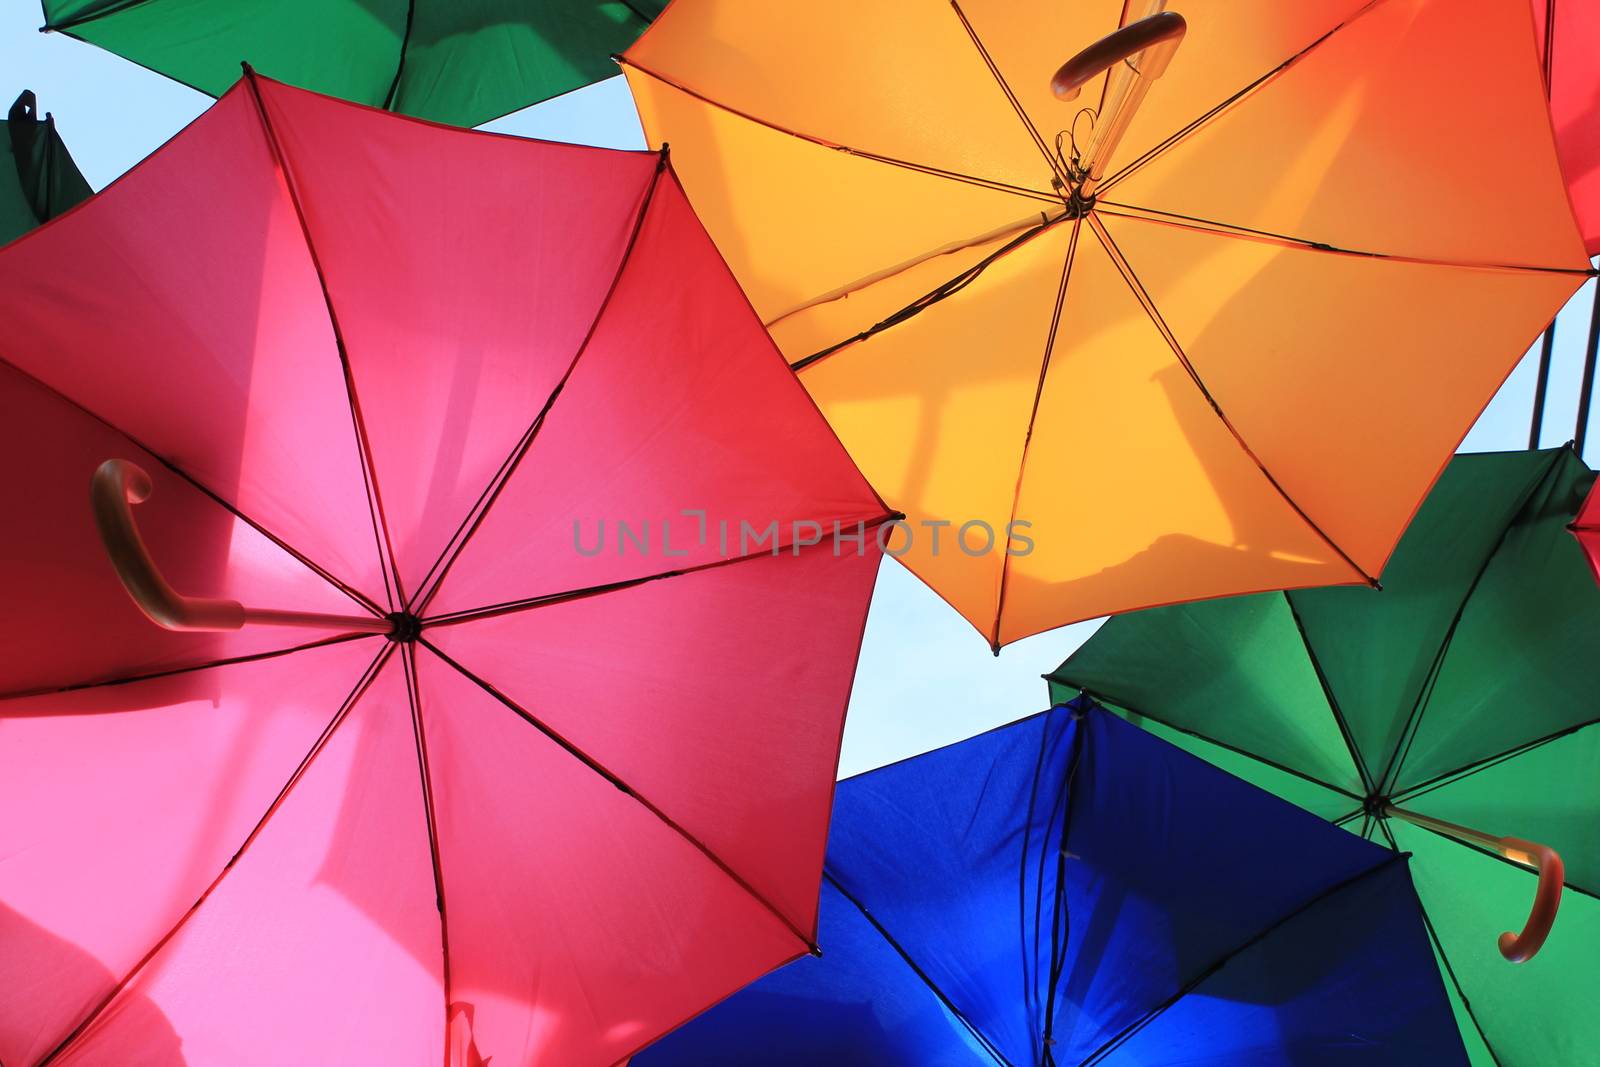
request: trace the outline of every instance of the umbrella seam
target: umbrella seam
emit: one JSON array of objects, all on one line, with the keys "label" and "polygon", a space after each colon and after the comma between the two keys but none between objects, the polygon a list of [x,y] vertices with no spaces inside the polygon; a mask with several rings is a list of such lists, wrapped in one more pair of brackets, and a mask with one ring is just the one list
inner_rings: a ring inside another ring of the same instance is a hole
[{"label": "umbrella seam", "polygon": [[411,39],[415,10],[415,0],[407,0],[406,14],[403,31],[399,44],[397,66],[382,105],[384,110],[394,110],[394,104],[405,68],[408,47]]},{"label": "umbrella seam", "polygon": [[1293,235],[1127,203],[1097,199],[1096,210],[1105,215],[1172,227],[1215,236],[1275,244],[1307,251],[1344,257],[1378,260],[1413,265],[1526,274],[1570,275],[1584,280],[1599,273],[1594,267],[1563,267],[1508,263],[1482,263],[1348,248]]},{"label": "umbrella seam", "polygon": [[171,667],[140,674],[120,676],[87,682],[0,693],[0,702],[81,691],[95,688],[134,684],[172,676],[276,658],[296,652],[381,636],[375,633],[356,632],[341,634],[296,645],[199,663]]},{"label": "umbrella seam", "polygon": [[588,329],[560,378],[529,425],[476,500],[419,583],[415,613],[421,615],[439,592],[451,570],[529,451],[545,419],[572,376],[600,326],[633,256],[662,177],[667,168],[667,155],[664,149],[658,156],[651,178],[642,191],[640,203],[627,243],[624,247],[610,284],[597,309]]},{"label": "umbrella seam", "polygon": [[1106,193],[1121,181],[1157,158],[1213,120],[1254,94],[1258,89],[1287,71],[1340,31],[1378,6],[1384,0],[1369,0],[1362,7],[1352,13],[1294,54],[1208,110],[1158,143],[1120,170],[1112,173],[1103,183],[1099,192]]},{"label": "umbrella seam", "polygon": [[[1082,216],[1074,219],[1057,293],[1045,341],[1044,350],[1023,442],[1006,531],[1008,536],[1015,523],[1026,472],[1027,458],[1063,312],[1071,273],[1082,228]],[[1001,647],[1001,630],[1012,555],[1008,550],[1002,557],[994,625],[990,641],[992,652],[997,655]]]},{"label": "umbrella seam", "polygon": [[973,1036],[984,1050],[1002,1067],[1012,1067],[1011,1063],[967,1017],[921,967],[914,960],[904,948],[872,913],[825,868],[822,876],[824,881],[833,886],[838,893],[859,912],[912,972],[935,996],[941,1003]]},{"label": "umbrella seam", "polygon": [[1600,723],[1599,717],[1562,728],[1562,729],[1453,769],[1394,794],[1394,801],[1412,800],[1486,770]]},{"label": "umbrella seam", "polygon": [[1404,864],[1406,853],[1391,853],[1389,857],[1323,890],[1266,926],[1192,977],[1171,996],[1096,1049],[1080,1062],[1080,1067],[1092,1067],[1125,1044],[1179,1001],[1222,970],[1226,965],[1292,922],[1344,890],[1377,873],[1385,871],[1396,863]]},{"label": "umbrella seam", "polygon": [[1021,197],[1056,204],[1062,204],[1062,198],[1055,194],[982,177],[935,167],[852,147],[766,121],[752,114],[716,100],[677,81],[624,56],[619,58],[620,63],[709,106],[743,119],[763,128],[798,139],[828,150],[909,170],[927,175]]},{"label": "umbrella seam", "polygon": [[955,13],[989,71],[999,86],[1032,140],[1049,166],[1057,181],[1064,187],[1070,185],[1070,177],[1055,155],[1051,153],[1042,135],[999,69],[998,63],[994,60],[959,4],[958,0],[950,0],[950,6]]},{"label": "umbrella seam", "polygon": [[[1501,1067],[1501,1061],[1476,1015],[1447,955],[1426,908],[1413,884],[1411,888],[1430,939],[1443,965],[1443,969],[1456,994],[1496,1067]],[[1395,851],[1399,851],[1397,843],[1385,824],[1384,829]]]},{"label": "umbrella seam", "polygon": [[1282,595],[1290,613],[1302,646],[1313,669],[1362,784],[1365,793],[1370,794],[1374,788],[1369,769],[1354,739],[1353,733],[1339,703],[1332,686],[1313,648],[1298,609],[1288,591],[1283,591]]},{"label": "umbrella seam", "polygon": [[431,868],[439,917],[441,943],[444,1051],[443,1066],[450,1067],[450,1031],[452,996],[452,974],[444,880],[431,770],[426,741],[414,645],[408,645],[401,654],[411,715],[429,845]]},{"label": "umbrella seam", "polygon": [[1468,585],[1447,628],[1414,700],[1398,741],[1387,762],[1378,786],[1381,791],[1396,785],[1415,738],[1459,625],[1477,589],[1522,513],[1539,489],[1555,471],[1564,450],[1552,450],[1550,459],[1523,490],[1510,513],[1510,517],[1494,544],[1485,554],[1472,580]]},{"label": "umbrella seam", "polygon": [[319,755],[381,670],[396,646],[387,642],[356,682],[354,687],[255,825],[215,878],[170,928],[123,977],[53,1049],[37,1062],[36,1067],[47,1067],[91,1029],[93,1024],[142,971],[183,928],[237,864],[239,860],[259,836]]},{"label": "umbrella seam", "polygon": [[624,780],[549,725],[503,693],[491,683],[471,671],[424,637],[417,640],[442,661],[531,726],[603,780],[636,802],[696,850],[748,895],[759,903],[809,950],[814,953],[820,952],[814,937],[803,933],[794,922],[709,847]]},{"label": "umbrella seam", "polygon": [[383,614],[375,602],[296,549],[287,542],[171,460],[94,411],[0,356],[0,365],[11,370],[124,438],[229,513],[253,529],[359,606],[376,615]]},{"label": "umbrella seam", "polygon": [[149,0],[123,0],[119,3],[114,3],[97,11],[91,11],[74,18],[70,18],[58,23],[51,23],[47,20],[45,25],[41,27],[41,32],[59,32],[112,16],[119,15],[132,8],[144,5]]},{"label": "umbrella seam", "polygon": [[[592,586],[474,608],[420,619],[424,628],[456,625],[480,619],[496,617],[621,591],[654,581],[685,576],[734,564],[765,558],[778,558],[783,550],[788,549],[794,554],[818,547],[829,547],[825,541],[779,542],[770,550],[761,550],[739,556],[718,558],[701,564]],[[905,519],[902,513],[895,512],[860,521],[864,531]]]},{"label": "umbrella seam", "polygon": [[316,248],[291,166],[272,124],[254,71],[246,64],[244,76],[285,192],[295,212],[307,253],[321,292],[339,358],[370,518],[387,596],[391,597],[391,608],[403,610],[408,606],[394,552],[372,454],[345,340],[320,256]]},{"label": "umbrella seam", "polygon": [[1310,516],[1294,499],[1271,472],[1223,410],[1198,373],[1146,289],[1101,220],[1092,213],[1088,217],[1092,228],[1123,278],[1201,395],[1247,457],[1256,467],[1280,497],[1312,532],[1339,556],[1342,561],[1369,586],[1378,587],[1377,579],[1362,568]]}]

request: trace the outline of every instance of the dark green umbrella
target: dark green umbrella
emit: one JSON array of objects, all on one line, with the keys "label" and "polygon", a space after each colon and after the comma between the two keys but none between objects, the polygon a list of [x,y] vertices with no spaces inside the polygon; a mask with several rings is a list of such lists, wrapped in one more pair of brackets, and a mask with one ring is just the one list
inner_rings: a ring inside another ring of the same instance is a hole
[{"label": "dark green umbrella", "polygon": [[[1568,448],[1557,450],[1464,456],[1455,458],[1401,540],[1378,588],[1328,588],[1225,599],[1118,616],[1048,678],[1055,701],[1088,692],[1143,726],[1370,839],[1414,854],[1412,869],[1474,1063],[1508,1066],[1600,1063],[1600,707],[1600,593],[1567,526],[1595,477]],[[1523,861],[1546,861],[1544,904],[1558,887],[1560,864],[1537,852],[1536,841],[1565,858],[1565,890],[1558,916],[1538,957],[1516,966],[1503,959],[1495,934],[1523,922],[1541,878]]]},{"label": "dark green umbrella", "polygon": [[618,73],[608,56],[625,49],[666,5],[666,0],[43,0],[46,28],[87,41],[215,97],[238,80],[241,61],[272,78],[347,99],[453,125],[473,126]]},{"label": "dark green umbrella", "polygon": [[0,164],[0,244],[6,243],[73,206],[89,196],[92,190],[77,168],[56,131],[52,117],[38,118],[36,100],[32,91],[24,91],[10,109],[0,137],[0,145],[10,158],[8,163]]}]

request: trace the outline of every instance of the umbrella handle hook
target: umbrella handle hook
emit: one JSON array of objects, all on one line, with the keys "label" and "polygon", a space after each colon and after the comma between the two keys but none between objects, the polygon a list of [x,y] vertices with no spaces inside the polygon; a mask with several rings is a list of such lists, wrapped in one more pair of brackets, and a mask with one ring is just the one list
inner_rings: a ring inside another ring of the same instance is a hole
[{"label": "umbrella handle hook", "polygon": [[238,630],[247,624],[257,624],[389,633],[395,628],[390,619],[373,616],[352,616],[245,608],[239,602],[227,599],[188,597],[176,592],[159,571],[140,534],[131,507],[148,499],[154,488],[147,472],[133,462],[109,458],[96,469],[91,480],[91,502],[98,533],[121,583],[138,608],[155,624],[174,631],[214,632]]},{"label": "umbrella handle hook", "polygon": [[1084,85],[1106,71],[1111,71],[1089,146],[1082,154],[1075,176],[1077,197],[1086,201],[1104,175],[1108,161],[1154,81],[1163,75],[1187,31],[1186,21],[1179,13],[1161,10],[1166,0],[1152,0],[1149,7],[1153,12],[1114,31],[1083,49],[1060,67],[1052,77],[1051,88],[1057,98],[1067,102],[1076,98]]},{"label": "umbrella handle hook", "polygon": [[1520,865],[1534,869],[1538,874],[1538,883],[1529,917],[1520,933],[1504,932],[1498,938],[1499,951],[1507,961],[1515,963],[1527,962],[1538,953],[1547,939],[1559,909],[1564,879],[1564,864],[1559,854],[1548,846],[1518,838],[1499,837],[1402,809],[1386,803],[1383,807],[1384,814],[1492,851]]}]

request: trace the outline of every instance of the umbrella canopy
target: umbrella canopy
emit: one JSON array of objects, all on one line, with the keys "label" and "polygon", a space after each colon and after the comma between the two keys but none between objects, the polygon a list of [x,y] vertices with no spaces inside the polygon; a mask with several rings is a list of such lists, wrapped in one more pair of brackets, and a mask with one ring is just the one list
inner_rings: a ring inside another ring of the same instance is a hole
[{"label": "umbrella canopy", "polygon": [[[1091,45],[1145,5],[1114,0],[959,0],[955,3],[825,0],[795,8],[721,0],[677,0],[623,61],[649,137],[675,146],[691,199],[786,354],[872,482],[912,523],[890,547],[997,646],[1062,623],[1149,605],[1267,589],[1371,581],[1454,447],[1534,337],[1584,278],[1589,266],[1561,180],[1526,0],[1485,0],[1465,19],[1453,0],[1255,0],[1181,8],[1188,26],[1172,11],[1128,23],[1128,37]],[[1066,64],[1070,105],[1051,96],[1051,73],[1075,51],[1098,61],[1133,54],[1107,82],[1082,62]]]},{"label": "umbrella canopy", "polygon": [[1600,254],[1600,61],[1600,10],[1584,0],[1531,0],[1538,33],[1559,153],[1572,201],[1590,255]]},{"label": "umbrella canopy", "polygon": [[1600,583],[1600,494],[1591,488],[1570,527],[1582,548],[1596,581]]},{"label": "umbrella canopy", "polygon": [[0,150],[10,155],[10,164],[0,163],[0,245],[8,242],[87,198],[92,192],[56,131],[53,118],[47,114],[42,120],[38,118],[36,97],[31,91],[24,91],[13,104],[4,123],[0,123]]},{"label": "umbrella canopy", "polygon": [[845,782],[838,789],[823,892],[822,958],[802,960],[756,983],[634,1058],[635,1067],[742,1067],[751,1063],[888,1067],[1292,1063],[1448,1064],[1465,1062],[1403,858],[1357,840],[1082,701]]},{"label": "umbrella canopy", "polygon": [[[1593,949],[1600,943],[1600,803],[1593,786],[1600,763],[1600,722],[1593,702],[1593,654],[1600,645],[1600,591],[1585,577],[1581,553],[1564,529],[1595,478],[1569,449],[1457,457],[1396,549],[1381,590],[1333,589],[1278,593],[1149,611],[1114,619],[1050,677],[1057,698],[1090,691],[1156,730],[1370,839],[1413,853],[1416,882],[1475,1062],[1505,1066],[1587,1062],[1600,1041],[1600,1023],[1590,1008],[1600,990]],[[1458,839],[1464,826],[1552,846],[1565,861],[1566,894],[1543,952],[1519,968],[1503,961],[1493,935],[1519,920],[1547,878],[1507,860],[1494,843]]]},{"label": "umbrella canopy", "polygon": [[[454,1063],[608,1065],[772,967],[810,949],[840,730],[878,556],[871,529],[885,511],[772,346],[686,202],[666,158],[450,130],[251,78],[95,199],[0,253],[0,312],[7,324],[0,437],[12,506],[0,531],[0,645],[0,989],[0,1063],[22,1065],[165,1063],[175,1034],[188,1065],[439,1064],[448,1025]],[[741,545],[745,524],[768,539]]]},{"label": "umbrella canopy", "polygon": [[215,97],[237,80],[241,60],[289,83],[363,103],[450,124],[471,127],[618,73],[609,56],[627,47],[665,6],[664,0],[204,0],[43,0],[45,28],[89,42]]}]

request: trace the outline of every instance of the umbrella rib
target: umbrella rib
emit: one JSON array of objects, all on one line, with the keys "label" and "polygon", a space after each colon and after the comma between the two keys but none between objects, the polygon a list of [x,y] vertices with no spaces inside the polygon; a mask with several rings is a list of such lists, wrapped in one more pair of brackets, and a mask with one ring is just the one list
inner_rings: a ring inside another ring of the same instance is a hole
[{"label": "umbrella rib", "polygon": [[1090,1067],[1101,1062],[1179,1001],[1221,970],[1230,962],[1283,927],[1342,891],[1395,864],[1405,862],[1405,853],[1392,853],[1388,858],[1323,890],[1265,927],[1198,973],[1165,1000],[1108,1040],[1081,1062],[1080,1067]]},{"label": "umbrella rib", "polygon": [[386,110],[393,110],[395,100],[404,70],[413,26],[415,10],[415,0],[407,0],[406,14],[402,36],[399,45],[398,59],[394,75],[381,106]]},{"label": "umbrella rib", "polygon": [[530,449],[547,416],[573,374],[599,328],[632,258],[661,179],[668,166],[668,153],[664,148],[658,155],[656,166],[643,192],[633,226],[609,286],[585,334],[560,378],[529,425],[449,539],[438,557],[420,581],[414,614],[421,615],[436,596],[449,572]]},{"label": "umbrella rib", "polygon": [[450,1011],[452,1000],[452,975],[445,891],[431,770],[422,715],[422,702],[417,679],[414,644],[406,646],[401,655],[413,728],[430,854],[430,860],[440,924],[444,1031],[443,1067],[450,1067]]},{"label": "umbrella rib", "polygon": [[1594,718],[1559,730],[1544,736],[1458,767],[1395,793],[1392,799],[1398,802],[1402,800],[1409,801],[1495,766],[1600,723],[1600,718]]},{"label": "umbrella rib", "polygon": [[382,609],[369,598],[302,553],[174,462],[90,409],[0,356],[0,364],[121,436],[239,520],[246,524],[357,604],[375,615],[383,615]]},{"label": "umbrella rib", "polygon": [[1371,793],[1375,786],[1365,761],[1354,739],[1353,733],[1326,674],[1307,634],[1303,620],[1289,592],[1283,590],[1282,595],[1290,613],[1300,640],[1337,724],[1344,742],[1366,793]]},{"label": "umbrella rib", "polygon": [[1062,204],[1062,199],[1053,193],[910,161],[845,145],[779,125],[718,101],[674,79],[668,77],[625,56],[618,56],[618,62],[654,79],[707,105],[767,129],[826,149],[931,176],[1058,205]]},{"label": "umbrella rib", "polygon": [[446,653],[423,636],[417,640],[444,662],[601,778],[637,803],[696,850],[743,891],[761,905],[814,954],[821,953],[813,936],[803,933],[783,912],[710,848],[633,787],[552,727]]},{"label": "umbrella rib", "polygon": [[863,903],[847,890],[825,866],[822,879],[833,887],[843,898],[855,908],[913,973],[935,996],[940,1002],[972,1035],[986,1052],[1002,1067],[1012,1067],[1011,1063],[987,1037],[967,1017],[878,919],[867,909]]},{"label": "umbrella rib", "polygon": [[1252,94],[1258,89],[1283,74],[1340,31],[1366,14],[1384,0],[1369,0],[1364,5],[1282,62],[1232,94],[1109,176],[1100,186],[1100,194],[1104,194],[1125,178],[1131,175]]},{"label": "umbrella rib", "polygon": [[1579,278],[1594,277],[1600,271],[1592,267],[1559,267],[1504,263],[1485,263],[1398,254],[1347,248],[1298,236],[1213,220],[1186,214],[1113,201],[1097,200],[1096,209],[1102,214],[1223,237],[1255,241],[1337,256],[1388,261],[1423,266],[1435,266],[1469,270],[1484,270],[1515,273],[1568,275]]},{"label": "umbrella rib", "polygon": [[374,633],[353,632],[341,634],[296,645],[182,666],[94,681],[0,693],[0,702],[81,691],[98,688],[132,684],[195,672],[272,659],[298,652],[380,636]]},{"label": "umbrella rib", "polygon": [[1291,496],[1247,442],[1242,434],[1225,413],[1200,376],[1172,331],[1161,315],[1153,299],[1099,218],[1091,212],[1089,219],[1092,228],[1122,277],[1202,396],[1247,457],[1257,468],[1280,497],[1312,532],[1337,554],[1342,561],[1369,586],[1379,588],[1378,580],[1366,572],[1327,534]]},{"label": "umbrella rib", "polygon": [[1511,518],[1495,543],[1485,555],[1471,581],[1466,588],[1455,612],[1444,633],[1403,727],[1399,742],[1391,752],[1379,785],[1380,791],[1390,788],[1395,783],[1414,742],[1433,689],[1440,675],[1452,641],[1470,602],[1489,567],[1508,537],[1517,517],[1539,489],[1555,471],[1565,450],[1552,450],[1549,460],[1525,488],[1510,513]]},{"label": "umbrella rib", "polygon": [[1005,96],[1035,145],[1051,169],[1056,181],[1064,188],[1071,184],[1071,177],[1055,154],[1051,152],[1042,135],[1005,79],[996,62],[982,41],[957,0],[950,0],[950,5],[986,66]]},{"label": "umbrella rib", "polygon": [[1046,678],[1077,689],[1080,693],[1101,704],[1110,705],[1174,731],[1193,737],[1323,788],[1359,803],[1363,798],[1343,788],[1299,770],[1210,736],[1192,728],[1182,726],[1149,713],[1113,696],[1099,692],[1058,674],[1049,674]]},{"label": "umbrella rib", "polygon": [[[1058,332],[1081,231],[1082,217],[1074,219],[1047,335],[1019,461],[1019,467],[1006,529],[1008,537],[1016,518],[1025,476],[1028,454]],[[1002,558],[994,626],[990,638],[991,651],[998,656],[1001,646],[1000,634],[1012,557],[1008,550]]]},{"label": "umbrella rib", "polygon": [[1009,241],[974,264],[868,328],[790,364],[791,369],[797,373],[832,355],[913,318],[934,305],[954,295],[974,282],[994,263],[1066,220],[1067,216],[1063,214],[1050,218],[1046,217],[1039,223],[1023,231]]},{"label": "umbrella rib", "polygon": [[[1501,1061],[1471,1006],[1470,1001],[1455,972],[1425,905],[1413,885],[1412,890],[1417,899],[1418,909],[1421,914],[1429,937],[1443,965],[1444,972],[1496,1067],[1501,1067]],[[1400,851],[1385,822],[1384,831],[1395,851]]]},{"label": "umbrella rib", "polygon": [[246,65],[245,77],[270,150],[282,176],[284,189],[294,209],[308,256],[311,261],[323,299],[338,353],[373,533],[386,588],[392,607],[404,607],[406,602],[378,483],[369,440],[357,392],[344,334],[329,290],[325,271],[315,244],[291,167],[271,122],[253,69]]},{"label": "umbrella rib", "polygon": [[[775,558],[786,549],[794,553],[821,546],[825,542],[812,542],[804,544],[775,542],[772,549],[755,551],[743,555],[717,558],[700,564],[556,593],[547,594],[424,618],[421,624],[426,628],[447,626],[560,604],[633,588],[650,582],[679,577],[762,558]],[[863,531],[877,528],[887,523],[905,519],[904,513],[892,512],[867,520],[859,520]],[[817,520],[795,520],[799,522]]]},{"label": "umbrella rib", "polygon": [[54,1062],[77,1040],[132,981],[183,928],[231,871],[235,869],[238,861],[255,841],[318,756],[387,661],[396,646],[391,641],[387,643],[366,668],[331,719],[313,743],[261,817],[222,869],[187,910],[58,1044],[37,1063],[35,1067],[45,1067]]}]

